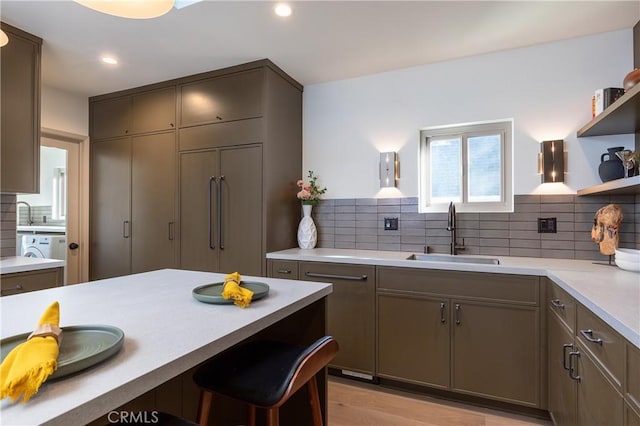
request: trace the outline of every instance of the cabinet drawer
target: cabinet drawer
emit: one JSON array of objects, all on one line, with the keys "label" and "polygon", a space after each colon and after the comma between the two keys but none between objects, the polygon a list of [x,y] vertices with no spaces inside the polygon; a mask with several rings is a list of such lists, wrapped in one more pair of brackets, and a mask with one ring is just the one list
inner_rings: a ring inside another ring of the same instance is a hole
[{"label": "cabinet drawer", "polygon": [[262,116],[262,103],[263,69],[237,73],[182,85],[180,89],[180,100],[181,104],[180,125],[185,126],[215,122],[223,122]]},{"label": "cabinet drawer", "polygon": [[575,332],[576,304],[575,299],[572,297],[557,285],[551,281],[547,279],[548,284],[547,303],[548,309],[556,314],[572,332]]},{"label": "cabinet drawer", "polygon": [[631,344],[627,343],[626,346],[627,355],[626,376],[626,396],[628,400],[639,413],[640,411],[640,350]]},{"label": "cabinet drawer", "polygon": [[583,347],[587,350],[592,353],[596,361],[609,375],[611,380],[620,388],[622,384],[624,365],[624,341],[621,336],[586,308],[579,304],[577,308],[577,321],[576,334]]},{"label": "cabinet drawer", "polygon": [[263,122],[261,118],[252,119],[232,122],[211,124],[180,129],[179,134],[179,150],[183,151],[207,148],[212,148],[260,143],[264,140],[262,130]]},{"label": "cabinet drawer", "polygon": [[535,276],[528,276],[450,271],[385,267],[378,269],[378,289],[407,291],[429,294],[444,294],[454,297],[471,297],[477,300],[481,300],[501,302],[507,301],[530,305],[539,305],[539,278]]},{"label": "cabinet drawer", "polygon": [[298,279],[298,261],[278,260],[269,260],[269,276],[273,278],[292,279]]},{"label": "cabinet drawer", "polygon": [[62,268],[55,268],[36,271],[25,272],[9,274],[3,274],[0,280],[0,296],[6,296],[45,289],[60,286],[62,283]]}]

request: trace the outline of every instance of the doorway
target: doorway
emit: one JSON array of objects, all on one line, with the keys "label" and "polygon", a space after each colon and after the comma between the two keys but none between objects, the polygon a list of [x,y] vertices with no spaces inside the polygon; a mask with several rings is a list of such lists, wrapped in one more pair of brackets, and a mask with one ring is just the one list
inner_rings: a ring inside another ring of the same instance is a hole
[{"label": "doorway", "polygon": [[43,211],[38,210],[39,214],[26,219],[37,224],[41,224],[45,230],[52,225],[51,229],[64,230],[66,237],[63,252],[66,261],[64,285],[88,281],[88,142],[88,137],[44,128],[41,131],[41,183],[40,194],[18,195],[18,201],[22,200],[46,207]]}]

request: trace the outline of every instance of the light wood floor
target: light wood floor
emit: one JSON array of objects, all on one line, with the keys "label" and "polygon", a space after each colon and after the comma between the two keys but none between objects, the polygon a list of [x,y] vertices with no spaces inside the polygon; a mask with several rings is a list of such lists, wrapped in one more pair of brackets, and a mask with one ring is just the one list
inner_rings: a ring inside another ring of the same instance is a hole
[{"label": "light wood floor", "polygon": [[453,402],[391,390],[334,377],[330,377],[328,388],[328,426],[459,426],[504,426],[551,425],[552,422]]}]

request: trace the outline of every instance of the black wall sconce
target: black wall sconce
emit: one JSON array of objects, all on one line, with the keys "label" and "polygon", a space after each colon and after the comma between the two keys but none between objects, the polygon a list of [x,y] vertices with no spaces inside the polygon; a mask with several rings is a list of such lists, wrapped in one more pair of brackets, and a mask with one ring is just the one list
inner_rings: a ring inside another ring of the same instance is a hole
[{"label": "black wall sconce", "polygon": [[538,173],[541,174],[541,183],[564,182],[565,164],[564,145],[563,140],[553,140],[551,141],[543,141],[541,144],[541,151],[538,158]]}]

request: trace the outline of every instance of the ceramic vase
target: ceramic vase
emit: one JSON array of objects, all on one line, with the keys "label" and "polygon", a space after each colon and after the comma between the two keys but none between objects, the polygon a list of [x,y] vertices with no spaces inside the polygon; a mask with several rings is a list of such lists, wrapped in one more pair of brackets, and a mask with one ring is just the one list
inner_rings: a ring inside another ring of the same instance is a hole
[{"label": "ceramic vase", "polygon": [[299,224],[297,235],[298,244],[301,249],[311,249],[315,247],[317,242],[317,230],[314,222],[311,216],[313,205],[302,204],[303,216]]},{"label": "ceramic vase", "polygon": [[[598,169],[599,176],[603,182],[605,182],[616,179],[623,178],[625,171],[622,161],[617,157],[615,153],[624,149],[624,147],[614,147],[608,148],[608,152],[601,155],[601,162]],[[604,159],[608,156],[607,160]]]}]

